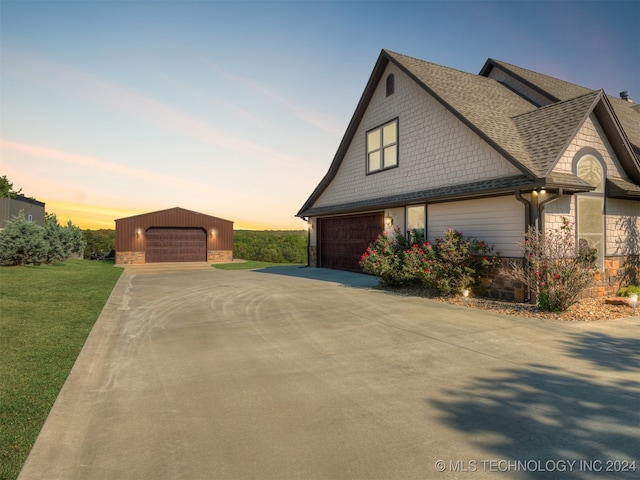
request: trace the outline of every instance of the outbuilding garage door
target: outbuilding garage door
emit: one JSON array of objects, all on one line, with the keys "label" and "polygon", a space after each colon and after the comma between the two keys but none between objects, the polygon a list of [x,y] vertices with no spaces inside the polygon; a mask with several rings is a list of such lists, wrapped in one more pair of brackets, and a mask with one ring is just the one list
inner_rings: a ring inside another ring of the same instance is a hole
[{"label": "outbuilding garage door", "polygon": [[207,260],[206,232],[200,228],[150,228],[146,233],[146,250],[145,259],[146,263],[169,262],[203,262]]},{"label": "outbuilding garage door", "polygon": [[360,258],[370,243],[374,241],[383,230],[383,212],[378,213],[345,217],[336,217],[319,219],[320,243],[320,267],[359,272],[362,271],[359,265]]}]

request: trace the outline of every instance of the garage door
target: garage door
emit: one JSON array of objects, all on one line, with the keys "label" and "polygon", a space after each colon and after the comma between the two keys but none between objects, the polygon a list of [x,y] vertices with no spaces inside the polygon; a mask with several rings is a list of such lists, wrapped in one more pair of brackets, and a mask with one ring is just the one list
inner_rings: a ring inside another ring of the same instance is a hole
[{"label": "garage door", "polygon": [[320,243],[320,267],[332,268],[350,271],[361,272],[359,261],[362,255],[370,243],[374,241],[383,230],[383,212],[378,213],[346,217],[338,217],[319,219]]},{"label": "garage door", "polygon": [[198,228],[150,228],[146,233],[146,250],[145,259],[146,263],[169,262],[203,262],[207,260],[206,232],[202,229]]}]

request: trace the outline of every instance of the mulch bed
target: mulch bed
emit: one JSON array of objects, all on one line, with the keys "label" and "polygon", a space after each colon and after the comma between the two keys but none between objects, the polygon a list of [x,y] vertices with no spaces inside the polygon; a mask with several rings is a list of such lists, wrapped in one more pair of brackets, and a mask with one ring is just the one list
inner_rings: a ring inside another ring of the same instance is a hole
[{"label": "mulch bed", "polygon": [[[541,311],[534,305],[494,300],[486,298],[471,297],[466,301],[466,307],[491,311],[507,315],[565,321],[601,321],[634,316],[634,310],[627,305],[616,305],[606,303],[606,298],[589,298],[581,300],[564,312],[547,312]],[[465,306],[463,296],[439,297],[436,292],[422,288],[416,287],[391,288],[387,287],[381,287],[386,291],[400,295],[424,297],[452,304]],[[635,314],[640,314],[640,307],[638,307]]]}]

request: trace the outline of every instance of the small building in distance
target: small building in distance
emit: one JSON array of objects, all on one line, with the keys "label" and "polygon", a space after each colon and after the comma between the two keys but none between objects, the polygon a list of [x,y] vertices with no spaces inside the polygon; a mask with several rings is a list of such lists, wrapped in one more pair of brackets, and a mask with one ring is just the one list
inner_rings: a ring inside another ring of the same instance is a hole
[{"label": "small building in distance", "polygon": [[233,222],[197,212],[176,207],[170,209],[147,213],[115,220],[116,224],[116,264],[137,264],[171,262],[231,262],[233,258]]},{"label": "small building in distance", "polygon": [[18,196],[14,197],[0,197],[0,229],[4,228],[7,222],[18,216],[21,210],[28,222],[36,224],[43,227],[45,226],[45,203],[39,201],[32,198],[28,198],[23,196]]}]

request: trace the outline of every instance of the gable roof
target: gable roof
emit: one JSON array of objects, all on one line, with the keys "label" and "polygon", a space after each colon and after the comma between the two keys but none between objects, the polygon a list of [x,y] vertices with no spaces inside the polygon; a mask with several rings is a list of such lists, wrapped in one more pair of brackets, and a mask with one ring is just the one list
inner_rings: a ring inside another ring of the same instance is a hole
[{"label": "gable roof", "polygon": [[213,219],[224,222],[233,223],[233,221],[228,220],[202,213],[180,207],[172,207],[174,208],[165,209],[157,211],[149,212],[122,218],[115,220],[116,222],[126,220],[148,218],[166,215],[167,214],[172,214],[176,216],[180,216],[192,218],[202,218]]},{"label": "gable roof", "polygon": [[[532,186],[564,186],[569,191],[586,191],[592,189],[573,174],[551,175],[551,170],[588,116],[595,113],[621,162],[633,180],[640,183],[640,163],[638,153],[634,153],[636,146],[625,134],[625,130],[615,114],[620,109],[627,124],[636,130],[640,137],[640,111],[619,105],[616,110],[602,90],[595,91],[489,58],[479,76],[386,50],[382,50],[329,170],[296,216],[305,216],[315,211],[312,206],[335,176],[377,86],[390,62],[394,64],[468,127],[477,134],[517,168]],[[546,107],[539,107],[503,84],[486,76],[492,68],[502,68],[550,100]],[[638,139],[638,152],[640,152],[640,138]],[[634,115],[639,118],[635,125]]]},{"label": "gable roof", "polygon": [[[493,68],[497,68],[509,74],[534,90],[552,102],[565,101],[593,91],[589,89],[569,82],[494,59],[489,58],[478,75],[488,76]],[[631,143],[637,156],[640,156],[640,105],[610,95],[606,95],[615,113]]]}]

